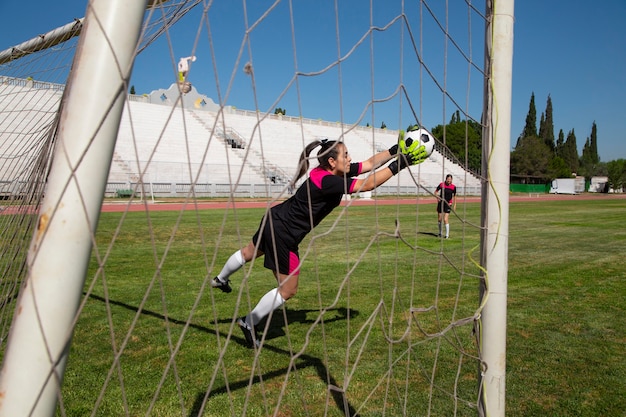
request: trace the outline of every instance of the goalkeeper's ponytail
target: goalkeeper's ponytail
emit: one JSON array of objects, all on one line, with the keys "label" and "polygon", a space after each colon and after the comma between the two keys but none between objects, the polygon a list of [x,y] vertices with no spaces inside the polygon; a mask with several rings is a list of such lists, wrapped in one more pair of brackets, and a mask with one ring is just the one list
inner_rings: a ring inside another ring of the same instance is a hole
[{"label": "goalkeeper's ponytail", "polygon": [[329,168],[328,158],[337,158],[337,152],[336,147],[337,141],[330,141],[327,139],[323,139],[314,141],[308,144],[302,152],[299,159],[297,174],[291,182],[291,186],[295,187],[296,182],[309,170],[309,155],[316,147],[321,146],[322,149],[318,152],[317,158],[320,166],[323,168]]}]

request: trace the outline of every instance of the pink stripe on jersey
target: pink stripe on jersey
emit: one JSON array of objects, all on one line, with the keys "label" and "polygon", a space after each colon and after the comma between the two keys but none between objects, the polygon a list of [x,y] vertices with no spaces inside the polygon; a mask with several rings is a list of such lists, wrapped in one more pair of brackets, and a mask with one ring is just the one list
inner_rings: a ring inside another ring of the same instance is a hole
[{"label": "pink stripe on jersey", "polygon": [[300,272],[299,268],[300,262],[298,257],[294,252],[290,252],[289,255],[289,274],[297,276]]},{"label": "pink stripe on jersey", "polygon": [[322,181],[324,177],[328,175],[332,175],[331,173],[319,167],[317,167],[312,170],[310,174],[310,178],[314,185],[321,189],[322,187]]},{"label": "pink stripe on jersey", "polygon": [[[328,175],[333,175],[332,173],[320,167],[317,167],[312,170],[310,174],[310,178],[314,185],[321,189],[322,187],[322,179]],[[353,193],[356,185],[356,180],[351,179],[350,183],[348,187],[348,192],[349,194]],[[362,174],[362,162],[358,162],[358,171],[356,175]]]},{"label": "pink stripe on jersey", "polygon": [[[348,188],[348,193],[350,194],[354,193],[356,185],[356,180],[354,179],[353,178]],[[362,162],[358,162],[358,173],[355,175],[360,175],[362,172],[363,167],[362,166]]]}]

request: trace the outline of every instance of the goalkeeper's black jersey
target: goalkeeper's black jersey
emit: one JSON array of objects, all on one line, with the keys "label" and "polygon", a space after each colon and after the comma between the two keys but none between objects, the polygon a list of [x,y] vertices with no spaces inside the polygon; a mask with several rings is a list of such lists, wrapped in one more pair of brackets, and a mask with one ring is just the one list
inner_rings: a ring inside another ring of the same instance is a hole
[{"label": "goalkeeper's black jersey", "polygon": [[345,177],[336,176],[324,169],[317,167],[312,170],[308,179],[303,183],[292,197],[271,209],[272,218],[281,222],[285,232],[290,234],[296,243],[300,243],[308,233],[339,205],[344,194],[353,194],[356,181],[354,177],[360,174],[362,168],[361,163],[351,163],[349,171]]}]

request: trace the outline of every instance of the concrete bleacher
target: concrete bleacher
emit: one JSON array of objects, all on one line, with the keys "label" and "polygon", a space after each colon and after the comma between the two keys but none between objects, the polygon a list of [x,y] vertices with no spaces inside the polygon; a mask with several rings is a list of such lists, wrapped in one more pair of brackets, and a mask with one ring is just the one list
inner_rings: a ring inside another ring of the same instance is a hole
[{"label": "concrete bleacher", "polygon": [[45,142],[48,129],[53,124],[63,91],[55,88],[35,88],[35,82],[31,80],[26,80],[4,77],[0,77],[0,157],[2,161],[0,165],[0,180],[9,181],[18,173],[20,173],[31,165]]},{"label": "concrete bleacher", "polygon": [[0,199],[22,198],[32,192],[35,188],[32,183],[33,179],[37,180],[37,162],[42,153],[48,152],[48,133],[54,122],[63,91],[63,85],[46,83],[45,85],[30,79],[23,79],[0,76]]},{"label": "concrete bleacher", "polygon": [[120,180],[120,174],[127,175],[130,166],[132,176],[144,175],[144,181],[160,183],[164,182],[187,183],[191,181],[201,182],[224,183],[236,182],[241,174],[240,181],[263,182],[262,177],[243,163],[243,159],[236,155],[235,149],[228,146],[216,135],[211,133],[212,119],[201,120],[190,110],[185,110],[179,107],[173,107],[136,102],[129,102],[123,113],[115,149],[115,156],[109,177],[111,181]]},{"label": "concrete bleacher", "polygon": [[[242,133],[251,147],[260,152],[262,147],[263,156],[271,163],[280,164],[287,170],[294,170],[301,152],[307,144],[314,140],[325,138],[332,140],[341,140],[347,145],[353,161],[368,159],[374,152],[386,149],[396,143],[398,132],[393,130],[367,128],[360,126],[349,126],[334,122],[319,121],[274,115],[268,115],[264,118],[257,119],[257,114],[253,112],[238,111],[232,114],[225,114],[224,119],[227,124]],[[480,191],[480,180],[471,173],[467,173],[463,167],[447,159],[436,150],[428,160],[418,166],[410,167],[411,175],[402,174],[398,179],[401,187],[415,187],[416,181],[423,189],[433,191],[448,173],[452,174],[458,187]],[[316,162],[311,160],[311,165],[315,166]]]},{"label": "concrete bleacher", "polygon": [[[365,160],[378,151],[388,148],[397,141],[397,131],[360,126],[345,125],[341,123],[240,110],[230,107],[216,108],[183,107],[170,104],[151,103],[141,96],[129,96],[123,112],[108,180],[107,194],[115,194],[116,190],[133,188],[139,183],[160,195],[171,196],[189,192],[192,187],[201,195],[230,195],[265,196],[285,193],[289,182],[295,173],[301,152],[309,142],[324,138],[343,141],[347,146],[353,161]],[[34,134],[53,120],[62,94],[62,88],[36,88],[26,83],[15,83],[0,90],[0,115],[7,114],[0,118],[0,150],[4,156],[18,153],[15,143],[31,141]],[[427,161],[406,170],[376,191],[385,194],[401,193],[408,194],[432,192],[449,172],[458,188],[472,194],[480,193],[480,180],[462,167],[435,151]],[[13,132],[29,132],[31,139],[17,138]],[[317,165],[314,151],[310,164],[311,168]],[[18,111],[19,117],[9,116],[11,108]]]},{"label": "concrete bleacher", "polygon": [[[301,152],[308,143],[319,139],[342,140],[347,146],[353,161],[365,160],[375,152],[388,148],[397,142],[397,131],[345,125],[338,123],[275,115],[268,115],[251,111],[227,109],[220,113],[195,109],[184,109],[152,104],[130,102],[123,116],[116,150],[117,160],[127,161],[130,166],[132,161],[139,161],[142,169],[148,159],[152,160],[144,181],[159,183],[189,183],[189,164],[193,167],[191,171],[196,174],[200,171],[197,182],[225,184],[239,183],[242,189],[249,187],[266,192],[268,186],[281,194],[287,183],[294,175]],[[400,192],[407,194],[434,192],[435,188],[448,174],[452,174],[458,188],[473,194],[480,193],[480,180],[462,167],[435,151],[428,160],[421,164],[410,168],[380,189],[385,194]],[[226,143],[226,138],[233,135],[241,142],[241,148],[235,148]],[[114,180],[115,171],[112,167],[110,181]],[[124,163],[118,163],[118,168],[123,171]],[[315,159],[310,162],[311,167],[317,166]],[[134,146],[140,150],[135,155]]]}]

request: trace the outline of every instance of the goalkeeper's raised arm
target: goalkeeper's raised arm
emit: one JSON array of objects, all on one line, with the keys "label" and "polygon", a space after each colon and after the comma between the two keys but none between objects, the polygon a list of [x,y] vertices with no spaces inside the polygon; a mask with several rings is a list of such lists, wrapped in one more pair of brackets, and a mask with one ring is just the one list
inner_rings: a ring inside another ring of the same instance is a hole
[{"label": "goalkeeper's raised arm", "polygon": [[361,173],[369,172],[378,168],[394,158],[395,158],[398,152],[398,144],[395,144],[387,150],[379,152],[374,155],[365,161],[361,162]]},{"label": "goalkeeper's raised arm", "polygon": [[364,179],[357,179],[354,185],[356,191],[370,191],[385,183],[387,181],[401,170],[409,166],[421,163],[428,157],[424,146],[420,146],[417,142],[407,147],[404,141],[404,131],[399,131],[398,144],[395,144],[387,150],[377,153],[366,161],[361,163],[361,173],[374,170],[393,159],[393,161],[384,169],[377,170],[375,175],[370,175]]}]

